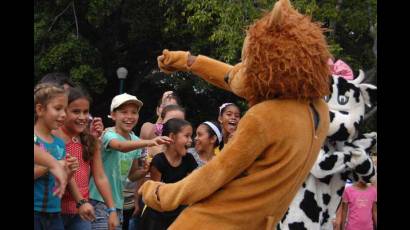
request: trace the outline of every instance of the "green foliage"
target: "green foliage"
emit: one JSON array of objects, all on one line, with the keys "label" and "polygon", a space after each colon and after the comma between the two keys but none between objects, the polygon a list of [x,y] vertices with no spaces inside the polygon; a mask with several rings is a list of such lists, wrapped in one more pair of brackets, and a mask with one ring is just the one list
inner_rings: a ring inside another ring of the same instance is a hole
[{"label": "green foliage", "polygon": [[[221,90],[188,73],[178,73],[168,76],[158,72],[156,58],[164,48],[172,50],[188,50],[195,54],[203,54],[233,64],[240,61],[241,50],[247,27],[262,15],[271,10],[276,0],[203,0],[199,1],[185,0],[178,1],[166,0],[85,0],[79,1],[65,0],[34,1],[34,68],[36,81],[47,73],[55,71],[69,73],[74,80],[87,88],[93,96],[99,98],[95,105],[96,113],[105,115],[111,99],[118,91],[118,80],[114,71],[120,66],[125,66],[129,73],[126,83],[127,92],[135,94],[144,100],[144,108],[141,115],[142,119],[153,121],[156,102],[164,90],[174,89],[182,98],[190,119],[194,124],[202,120],[216,118],[218,105],[229,101],[237,103],[244,112],[248,108],[244,101],[230,93]],[[373,43],[373,36],[377,30],[377,0],[292,0],[292,4],[301,12],[310,16],[331,30],[327,33],[329,47],[336,60],[341,59],[351,66],[356,75],[359,68],[366,70],[376,65],[376,59],[372,51]],[[373,124],[375,119],[369,119],[366,124]],[[373,25],[374,31],[369,30]]]},{"label": "green foliage", "polygon": [[121,2],[121,0],[89,0],[88,3],[88,12],[86,18],[90,23],[96,27],[100,27],[107,18],[117,9]]},{"label": "green foliage", "polygon": [[75,67],[70,70],[70,75],[73,81],[78,84],[91,91],[98,94],[102,93],[103,90],[102,90],[105,85],[107,81],[104,77],[103,74],[103,70],[100,68],[92,68],[91,66],[87,65],[80,65],[77,67]]}]

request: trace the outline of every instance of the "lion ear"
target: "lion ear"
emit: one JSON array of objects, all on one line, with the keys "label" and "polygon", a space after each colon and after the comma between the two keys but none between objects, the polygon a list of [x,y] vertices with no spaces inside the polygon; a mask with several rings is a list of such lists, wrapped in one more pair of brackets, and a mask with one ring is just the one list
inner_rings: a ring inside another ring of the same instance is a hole
[{"label": "lion ear", "polygon": [[271,15],[269,19],[269,27],[271,28],[275,26],[280,26],[283,22],[284,19],[283,14],[284,9],[288,8],[292,8],[291,4],[289,0],[280,0],[276,2],[272,10]]}]

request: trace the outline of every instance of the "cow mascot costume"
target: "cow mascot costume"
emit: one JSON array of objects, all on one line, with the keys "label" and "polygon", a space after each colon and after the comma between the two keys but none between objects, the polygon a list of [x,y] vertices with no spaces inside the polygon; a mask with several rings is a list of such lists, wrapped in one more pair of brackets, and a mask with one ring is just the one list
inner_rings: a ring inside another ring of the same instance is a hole
[{"label": "cow mascot costume", "polygon": [[271,11],[249,27],[242,49],[242,62],[233,66],[201,55],[193,56],[189,52],[164,50],[158,61],[159,66],[166,74],[178,71],[188,71],[221,88],[230,91],[248,101],[249,109],[241,119],[234,136],[218,155],[202,167],[196,170],[179,182],[168,184],[151,181],[144,182],[139,191],[147,205],[158,211],[171,211],[182,205],[188,205],[168,229],[274,229],[283,216],[314,165],[328,132],[330,119],[328,106],[323,98],[330,95],[331,73],[327,61],[331,58],[322,28],[308,17],[300,14],[293,8],[288,0],[279,0]]},{"label": "cow mascot costume", "polygon": [[371,149],[376,147],[377,134],[375,132],[359,135],[359,126],[362,122],[365,114],[365,105],[370,106],[376,95],[376,86],[363,83],[364,74],[361,69],[359,76],[353,80],[347,80],[348,76],[333,75],[332,82],[331,95],[325,98],[329,106],[330,116],[330,124],[328,136],[316,162],[307,179],[299,190],[297,194],[285,215],[278,225],[277,229],[298,229],[321,230],[333,230],[332,220],[335,215],[343,193],[347,179],[349,178],[353,181],[362,180],[368,183],[375,175],[375,169],[369,154]]}]

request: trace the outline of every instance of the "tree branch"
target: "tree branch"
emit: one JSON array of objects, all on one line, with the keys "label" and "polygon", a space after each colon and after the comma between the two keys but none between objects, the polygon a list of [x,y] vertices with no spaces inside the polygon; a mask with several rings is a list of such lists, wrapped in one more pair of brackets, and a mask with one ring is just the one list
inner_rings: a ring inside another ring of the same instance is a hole
[{"label": "tree branch", "polygon": [[76,29],[77,35],[76,33],[77,36],[77,40],[79,36],[78,24],[75,8],[74,1],[72,1],[72,5],[74,17],[75,19]]},{"label": "tree branch", "polygon": [[55,23],[61,15],[63,15],[66,10],[70,7],[71,3],[69,3],[65,9],[59,14],[55,17],[53,21],[51,26],[49,27],[48,32],[50,32]]},{"label": "tree branch", "polygon": [[[336,31],[336,23],[337,19],[335,17],[335,19],[329,22],[330,36],[330,38],[334,39]],[[337,0],[336,7],[335,6],[336,10],[336,14],[338,15],[340,11],[340,8],[343,2],[343,0]]]}]

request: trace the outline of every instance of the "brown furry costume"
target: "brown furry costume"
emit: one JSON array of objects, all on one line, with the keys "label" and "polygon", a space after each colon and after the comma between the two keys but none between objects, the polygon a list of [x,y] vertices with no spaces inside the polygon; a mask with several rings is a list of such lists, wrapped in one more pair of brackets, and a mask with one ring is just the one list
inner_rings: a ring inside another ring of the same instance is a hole
[{"label": "brown furry costume", "polygon": [[[330,72],[327,62],[330,56],[322,29],[292,8],[288,0],[280,0],[275,5],[274,9],[249,28],[242,53],[243,62],[232,66],[201,55],[194,59],[192,66],[188,66],[189,52],[165,50],[162,56],[158,59],[160,68],[165,72],[182,71],[190,71],[217,86],[230,91],[246,99],[251,107],[241,119],[234,137],[215,158],[205,165],[177,183],[170,184],[148,181],[139,190],[146,204],[160,211],[172,210],[182,204],[190,205],[169,228],[172,229],[274,229],[276,224],[284,214],[296,193],[301,186],[316,159],[328,131],[329,119],[328,107],[321,98],[329,93]],[[315,129],[314,118],[315,111],[320,119]]]}]

